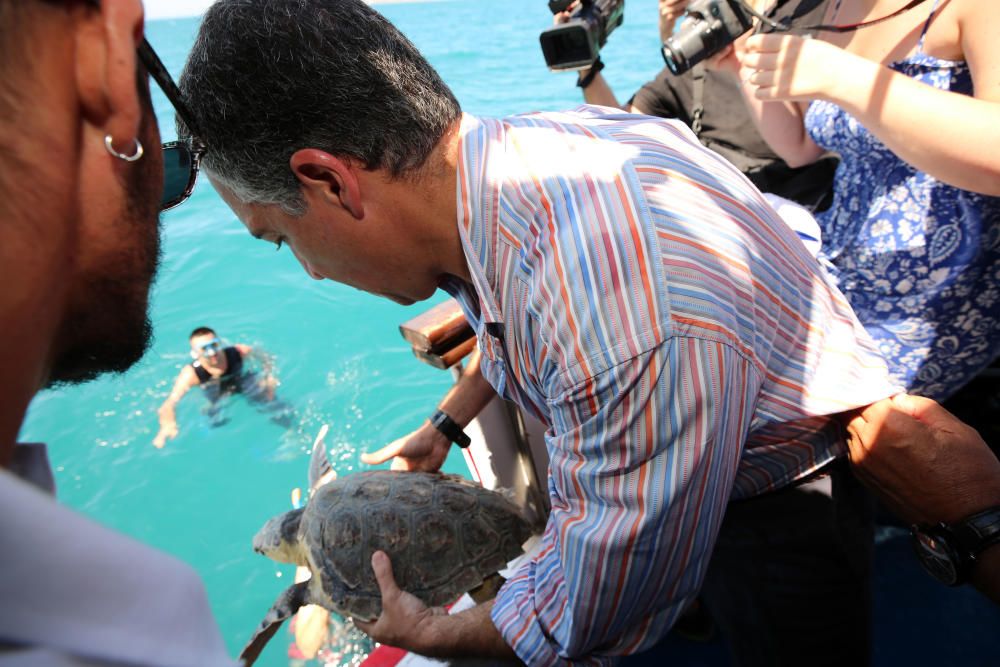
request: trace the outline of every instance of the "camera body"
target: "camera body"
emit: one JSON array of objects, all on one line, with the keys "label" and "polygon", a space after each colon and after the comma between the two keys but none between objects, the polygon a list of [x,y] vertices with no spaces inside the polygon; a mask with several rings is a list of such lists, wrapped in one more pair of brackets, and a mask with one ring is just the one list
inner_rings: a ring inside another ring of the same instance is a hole
[{"label": "camera body", "polygon": [[[576,70],[587,69],[593,64],[611,32],[623,22],[624,0],[581,0],[579,4],[572,12],[568,21],[545,30],[540,35],[540,42],[547,66],[553,70]],[[571,0],[550,0],[549,6],[554,14],[564,10],[571,4]]]},{"label": "camera body", "polygon": [[668,69],[675,75],[680,75],[695,65],[718,52],[750,29],[753,24],[753,18],[740,0],[695,0],[688,5],[685,13],[689,17],[682,25],[679,31],[664,42],[662,49],[662,53]]}]

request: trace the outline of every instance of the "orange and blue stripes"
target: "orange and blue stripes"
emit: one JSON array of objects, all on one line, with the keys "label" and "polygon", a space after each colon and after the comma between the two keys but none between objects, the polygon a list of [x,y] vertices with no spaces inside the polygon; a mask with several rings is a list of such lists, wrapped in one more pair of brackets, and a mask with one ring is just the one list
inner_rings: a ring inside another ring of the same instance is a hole
[{"label": "orange and blue stripes", "polygon": [[503,587],[496,601],[492,620],[527,664],[608,663],[616,656],[647,648],[662,636],[700,585],[727,502],[781,487],[815,470],[843,452],[838,426],[827,416],[892,394],[885,365],[842,297],[796,237],[736,169],[700,145],[682,124],[595,107],[583,107],[573,112],[532,114],[499,120],[464,117],[458,192],[459,227],[473,281],[448,283],[479,335],[484,375],[500,393],[541,417],[548,425],[550,515],[541,552]]}]

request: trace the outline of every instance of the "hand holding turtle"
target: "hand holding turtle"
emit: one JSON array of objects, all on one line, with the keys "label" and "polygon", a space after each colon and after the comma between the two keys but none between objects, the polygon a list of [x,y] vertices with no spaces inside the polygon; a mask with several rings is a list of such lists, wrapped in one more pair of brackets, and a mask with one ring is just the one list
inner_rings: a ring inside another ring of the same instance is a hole
[{"label": "hand holding turtle", "polygon": [[367,465],[378,465],[392,458],[391,470],[436,472],[441,468],[450,450],[451,442],[427,421],[421,427],[407,435],[395,440],[386,446],[374,452],[361,454],[361,460]]},{"label": "hand holding turtle", "polygon": [[377,642],[425,655],[432,655],[434,644],[433,617],[446,615],[446,611],[440,607],[429,607],[413,595],[399,589],[394,579],[391,562],[387,554],[377,550],[372,556],[371,563],[381,594],[382,613],[375,621],[370,622],[354,619],[355,625]]}]

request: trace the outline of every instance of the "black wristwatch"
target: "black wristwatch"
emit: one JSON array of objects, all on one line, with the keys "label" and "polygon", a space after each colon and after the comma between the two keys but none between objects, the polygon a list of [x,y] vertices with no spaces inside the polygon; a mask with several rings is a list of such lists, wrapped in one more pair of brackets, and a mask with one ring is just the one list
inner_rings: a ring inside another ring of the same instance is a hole
[{"label": "black wristwatch", "polygon": [[471,443],[471,439],[456,422],[445,413],[439,409],[430,418],[430,422],[436,429],[461,448],[467,448]]},{"label": "black wristwatch", "polygon": [[933,526],[915,525],[910,528],[914,549],[921,564],[930,574],[946,585],[955,586],[966,582],[979,554],[992,545],[1000,543],[1000,505],[972,515],[958,522],[950,524],[941,523]]}]

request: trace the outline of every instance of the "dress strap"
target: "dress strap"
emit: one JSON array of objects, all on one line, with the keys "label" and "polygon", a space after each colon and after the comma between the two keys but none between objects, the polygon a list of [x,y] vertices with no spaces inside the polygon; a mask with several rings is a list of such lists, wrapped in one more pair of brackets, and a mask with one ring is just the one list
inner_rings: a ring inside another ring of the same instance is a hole
[{"label": "dress strap", "polygon": [[931,11],[928,16],[924,24],[918,41],[917,50],[918,53],[923,53],[923,47],[926,34],[931,22],[934,17],[940,0],[934,0]]}]

